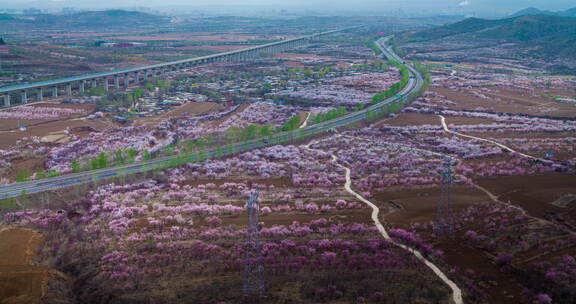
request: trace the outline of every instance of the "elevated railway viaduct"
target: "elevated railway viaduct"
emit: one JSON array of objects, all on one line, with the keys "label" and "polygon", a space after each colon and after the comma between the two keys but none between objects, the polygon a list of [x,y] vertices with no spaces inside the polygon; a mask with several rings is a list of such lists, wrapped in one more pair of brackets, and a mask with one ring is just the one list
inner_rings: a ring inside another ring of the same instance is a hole
[{"label": "elevated railway viaduct", "polygon": [[75,76],[38,82],[8,86],[0,88],[1,101],[0,106],[9,107],[14,106],[16,97],[20,99],[19,104],[25,104],[32,100],[41,101],[48,96],[55,98],[59,96],[72,96],[74,91],[84,93],[87,88],[103,87],[106,91],[113,89],[127,88],[130,84],[142,82],[152,77],[156,77],[169,72],[185,69],[204,64],[218,62],[237,62],[250,60],[263,55],[271,55],[306,44],[313,40],[326,35],[358,28],[358,26],[328,31],[297,38],[284,40],[248,48],[205,56],[153,65]]}]

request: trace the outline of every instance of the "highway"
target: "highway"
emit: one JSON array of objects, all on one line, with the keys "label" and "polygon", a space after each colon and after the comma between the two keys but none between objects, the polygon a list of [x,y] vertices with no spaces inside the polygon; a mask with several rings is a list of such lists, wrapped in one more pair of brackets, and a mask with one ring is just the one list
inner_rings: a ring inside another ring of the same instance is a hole
[{"label": "highway", "polygon": [[397,95],[362,110],[348,114],[338,118],[291,131],[278,133],[266,138],[260,138],[201,151],[197,154],[184,156],[180,155],[164,157],[111,168],[75,173],[62,176],[27,182],[16,183],[0,186],[0,199],[17,197],[23,194],[30,194],[59,189],[71,186],[108,179],[167,167],[184,163],[201,161],[210,158],[214,158],[243,152],[254,149],[286,143],[315,135],[356,122],[367,119],[370,113],[379,113],[386,114],[392,103],[398,103],[404,106],[413,98],[417,97],[424,85],[423,76],[412,66],[406,63],[392,51],[390,47],[385,44],[391,37],[387,37],[377,41],[378,46],[386,57],[402,63],[409,68],[410,76],[409,82]]}]

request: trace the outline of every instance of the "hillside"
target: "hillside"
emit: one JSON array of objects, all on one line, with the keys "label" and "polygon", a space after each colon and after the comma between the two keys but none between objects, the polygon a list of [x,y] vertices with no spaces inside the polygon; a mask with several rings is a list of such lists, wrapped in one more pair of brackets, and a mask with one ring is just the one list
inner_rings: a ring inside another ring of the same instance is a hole
[{"label": "hillside", "polygon": [[14,18],[16,16],[0,15],[0,21],[4,21],[3,25],[20,24],[27,26],[47,28],[101,28],[104,30],[119,28],[132,28],[142,26],[148,26],[152,27],[168,23],[168,18],[160,16],[139,12],[119,10],[108,10],[104,11],[90,11],[64,15],[56,14],[46,14]]},{"label": "hillside", "polygon": [[531,7],[530,8],[524,9],[516,13],[511,15],[510,17],[516,17],[530,15],[550,15],[555,16],[572,17],[576,17],[576,8],[572,8],[565,11],[553,12],[554,11],[541,10],[537,8]]},{"label": "hillside", "polygon": [[526,51],[528,55],[544,58],[549,57],[563,57],[576,58],[576,18],[563,17],[544,15],[526,15],[512,18],[497,20],[489,20],[474,18],[470,18],[454,24],[416,32],[406,33],[398,38],[401,43],[416,42],[432,42],[447,39],[462,41],[491,41],[495,43],[513,43],[520,49]]},{"label": "hillside", "polygon": [[160,24],[167,21],[164,17],[138,12],[119,10],[108,10],[104,11],[91,11],[83,12],[67,15],[45,15],[35,20],[40,23],[45,23],[59,25],[90,27],[104,26],[108,27],[125,26],[152,25]]}]

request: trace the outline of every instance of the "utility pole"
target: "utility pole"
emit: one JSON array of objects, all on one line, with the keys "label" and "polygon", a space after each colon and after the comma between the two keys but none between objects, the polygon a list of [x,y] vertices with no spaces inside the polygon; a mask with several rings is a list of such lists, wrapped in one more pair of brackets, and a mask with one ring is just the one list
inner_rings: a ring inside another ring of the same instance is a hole
[{"label": "utility pole", "polygon": [[438,202],[436,223],[435,228],[435,232],[437,237],[447,236],[452,237],[454,232],[454,221],[451,192],[453,179],[452,174],[452,158],[445,155],[442,174],[441,189],[441,194],[440,201]]},{"label": "utility pole", "polygon": [[251,194],[246,206],[246,210],[249,218],[249,222],[244,249],[245,249],[245,265],[243,281],[243,293],[244,297],[255,297],[261,299],[264,293],[264,283],[262,257],[262,251],[259,232],[259,205],[258,201],[259,197],[259,193],[256,188]]}]

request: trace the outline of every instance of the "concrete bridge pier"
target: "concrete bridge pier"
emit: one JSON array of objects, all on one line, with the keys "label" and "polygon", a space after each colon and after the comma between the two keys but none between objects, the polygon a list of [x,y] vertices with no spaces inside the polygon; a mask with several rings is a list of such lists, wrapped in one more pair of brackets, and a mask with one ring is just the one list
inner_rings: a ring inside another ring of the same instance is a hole
[{"label": "concrete bridge pier", "polygon": [[25,90],[23,91],[22,92],[22,103],[25,104],[28,102],[27,93],[27,91]]},{"label": "concrete bridge pier", "polygon": [[10,107],[10,94],[5,95],[3,96],[4,102],[4,106],[6,107]]},{"label": "concrete bridge pier", "polygon": [[44,88],[40,87],[37,92],[38,92],[38,97],[36,98],[40,101],[44,100],[43,99],[43,89]]},{"label": "concrete bridge pier", "polygon": [[114,76],[114,85],[115,89],[120,89],[120,77],[118,76]]},{"label": "concrete bridge pier", "polygon": [[66,92],[67,96],[72,96],[72,84],[68,83],[66,86]]},{"label": "concrete bridge pier", "polygon": [[107,93],[109,90],[109,82],[107,77],[105,77],[103,78],[104,82],[104,88]]},{"label": "concrete bridge pier", "polygon": [[124,80],[124,85],[126,89],[129,87],[130,83],[130,75],[128,72],[126,75],[125,73]]},{"label": "concrete bridge pier", "polygon": [[94,78],[91,82],[91,88],[96,88],[97,86],[97,80],[95,79]]},{"label": "concrete bridge pier", "polygon": [[79,91],[80,93],[84,93],[85,91],[85,82],[83,79],[81,82],[80,80],[79,87]]},{"label": "concrete bridge pier", "polygon": [[53,94],[52,94],[54,98],[57,98],[58,96],[58,86],[55,86],[53,89]]}]

